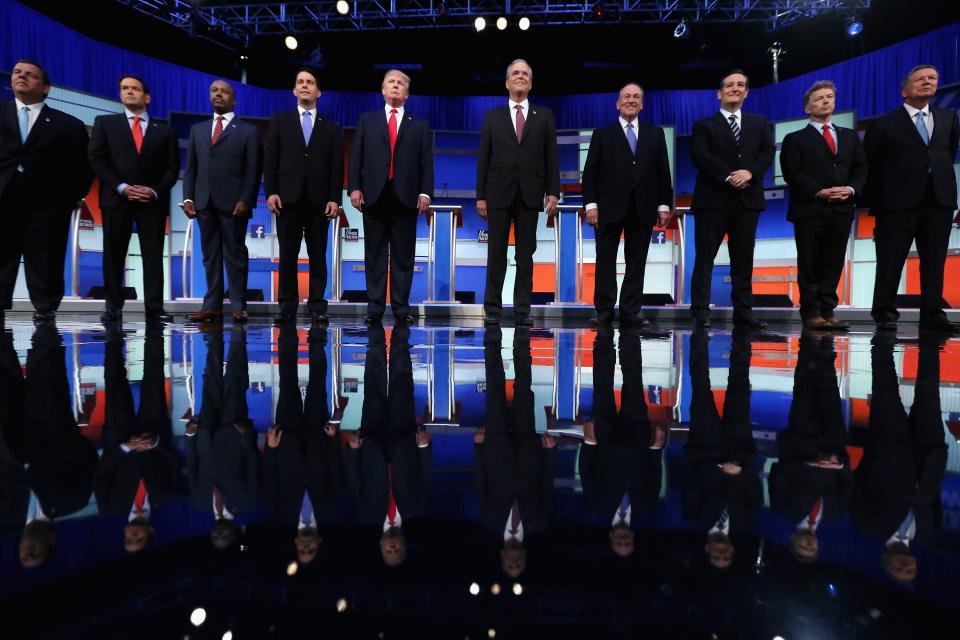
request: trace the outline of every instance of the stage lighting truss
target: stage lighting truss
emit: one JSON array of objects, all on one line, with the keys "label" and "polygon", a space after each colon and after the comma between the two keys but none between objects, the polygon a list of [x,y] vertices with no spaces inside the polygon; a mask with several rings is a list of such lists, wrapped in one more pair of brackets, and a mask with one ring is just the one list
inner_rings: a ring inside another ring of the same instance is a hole
[{"label": "stage lighting truss", "polygon": [[[499,16],[528,16],[539,25],[633,23],[688,24],[749,22],[763,23],[772,30],[787,26],[798,21],[832,13],[849,20],[870,8],[873,0],[627,0],[600,2],[593,0],[364,0],[352,0],[348,15],[338,13],[336,0],[316,2],[263,2],[242,4],[233,0],[206,0],[200,3],[189,0],[116,0],[123,4],[202,37],[245,45],[255,37],[344,31],[453,28],[473,29],[476,17],[484,17],[488,24],[494,24]],[[599,20],[597,6],[602,8]]]}]

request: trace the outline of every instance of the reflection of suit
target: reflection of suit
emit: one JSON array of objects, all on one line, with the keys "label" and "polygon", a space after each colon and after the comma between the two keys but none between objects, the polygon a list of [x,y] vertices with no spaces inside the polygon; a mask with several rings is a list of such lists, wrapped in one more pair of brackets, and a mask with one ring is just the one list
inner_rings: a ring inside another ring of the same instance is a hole
[{"label": "reflection of suit", "polygon": [[522,329],[516,330],[513,348],[514,364],[516,374],[512,403],[507,396],[505,374],[501,351],[502,344],[499,329],[487,330],[484,344],[487,420],[484,442],[475,446],[480,519],[483,525],[497,532],[504,529],[514,501],[518,503],[522,523],[525,531],[538,532],[547,529],[552,507],[555,449],[544,449],[535,430],[534,399],[532,388],[532,362],[528,332]]},{"label": "reflection of suit", "polygon": [[421,515],[426,507],[430,488],[432,461],[432,444],[420,449],[416,442],[417,424],[415,415],[413,378],[408,329],[398,325],[393,331],[391,338],[388,384],[386,344],[382,327],[373,327],[368,332],[368,344],[364,372],[364,394],[360,434],[364,441],[359,449],[347,448],[345,461],[348,485],[355,502],[359,516],[363,521],[381,523],[387,515],[388,499],[388,476],[392,484],[394,499],[402,519]]},{"label": "reflection of suit", "polygon": [[[769,479],[771,506],[788,517],[791,522],[798,522],[810,513],[818,499],[822,499],[822,521],[838,521],[847,511],[852,493],[852,479],[846,448],[846,431],[834,362],[836,356],[832,336],[818,338],[806,333],[801,337],[799,357],[795,371],[795,380],[787,430],[779,434],[779,460],[771,468]],[[833,470],[811,467],[805,463],[834,454],[844,466],[842,470]]]},{"label": "reflection of suit", "polygon": [[[223,365],[223,334],[219,330],[204,333],[207,350],[206,362],[203,375],[203,400],[198,416],[199,427],[195,435],[187,439],[188,472],[192,501],[198,510],[213,511],[214,486],[219,490],[227,510],[234,514],[254,508],[258,499],[260,462],[255,430],[248,422],[246,394],[249,385],[248,362],[244,331],[236,330],[230,334],[230,347],[225,376]],[[241,433],[234,425],[238,423],[245,427]]]},{"label": "reflection of suit", "polygon": [[0,333],[0,403],[6,416],[0,421],[0,520],[22,526],[27,513],[30,490],[35,494],[45,515],[53,519],[78,511],[89,503],[97,457],[95,445],[81,435],[71,409],[65,362],[65,353],[58,334],[52,326],[40,326],[34,333],[32,346],[27,355],[27,375],[24,381],[10,333]]},{"label": "reflection of suit", "polygon": [[[722,419],[718,413],[710,385],[708,338],[707,333],[696,331],[690,337],[690,370],[692,389],[690,412],[690,429],[685,451],[689,467],[683,490],[682,507],[685,518],[707,529],[716,523],[725,508],[729,513],[731,528],[744,529],[752,526],[762,502],[761,482],[753,466],[756,456],[750,420],[750,390],[749,371],[752,350],[748,332],[734,331],[727,386]],[[739,475],[730,475],[722,471],[717,465],[734,461],[743,469]]]},{"label": "reflection of suit", "polygon": [[327,389],[327,366],[325,334],[311,335],[309,343],[309,378],[305,398],[301,399],[297,367],[298,345],[296,330],[291,324],[280,328],[279,351],[279,392],[275,423],[282,431],[280,442],[276,448],[267,447],[264,454],[264,491],[270,512],[278,522],[289,525],[296,523],[300,513],[305,491],[309,496],[316,519],[330,519],[336,515],[338,494],[340,489],[342,469],[340,439],[329,436],[322,430],[329,417]]},{"label": "reflection of suit", "polygon": [[[179,456],[172,447],[172,429],[165,388],[163,334],[150,330],[145,338],[144,375],[140,385],[140,408],[136,411],[123,357],[123,343],[120,337],[111,336],[105,347],[105,373],[106,407],[103,431],[103,454],[93,483],[100,512],[126,516],[131,510],[140,480],[144,481],[152,509],[167,503],[178,497]],[[156,438],[157,446],[145,451],[124,451],[126,441],[141,434],[148,434]]]},{"label": "reflection of suit", "polygon": [[615,354],[611,335],[598,336],[594,345],[594,421],[597,445],[582,445],[580,455],[580,470],[585,504],[603,518],[612,519],[625,493],[629,495],[632,513],[631,523],[635,523],[640,510],[650,510],[656,505],[661,485],[662,463],[661,450],[650,450],[651,429],[642,374],[641,344],[638,335],[621,332],[620,359],[623,381],[620,410],[616,406],[614,388]]},{"label": "reflection of suit", "polygon": [[872,388],[868,437],[864,445],[864,456],[855,474],[854,502],[851,509],[854,525],[865,532],[885,540],[895,533],[912,508],[916,521],[916,540],[929,540],[942,523],[942,510],[940,486],[944,476],[947,459],[939,391],[939,344],[921,337],[913,404],[908,414],[903,408],[893,355],[893,339],[876,337],[872,350]]}]

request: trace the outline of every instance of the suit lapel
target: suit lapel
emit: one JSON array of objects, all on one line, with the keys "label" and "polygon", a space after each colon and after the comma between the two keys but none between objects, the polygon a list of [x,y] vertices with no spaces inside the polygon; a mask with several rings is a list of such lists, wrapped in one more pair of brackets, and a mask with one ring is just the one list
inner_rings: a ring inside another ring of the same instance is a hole
[{"label": "suit lapel", "polygon": [[[833,157],[833,154],[822,135],[818,131],[816,127],[808,123],[805,129],[805,134],[816,140],[815,144],[817,144],[824,152]],[[837,129],[836,141],[839,151],[839,143],[840,133]]]},{"label": "suit lapel", "polygon": [[[143,130],[143,141],[141,149],[140,156],[144,156],[152,146],[159,134],[160,125],[156,123],[152,117],[148,120],[148,125]],[[132,143],[132,132],[130,138]]]},{"label": "suit lapel", "polygon": [[398,135],[396,143],[398,147],[400,142],[403,137],[408,129],[411,125],[414,118],[405,112],[402,120],[402,124],[398,130]]},{"label": "suit lapel", "polygon": [[936,110],[932,107],[930,107],[930,113],[933,120],[934,130],[933,128],[933,133],[930,137],[930,146],[933,146],[935,139],[949,130],[949,121],[945,121],[940,110]]},{"label": "suit lapel", "polygon": [[309,142],[304,140],[303,134],[302,119],[300,112],[300,108],[296,107],[290,112],[289,123],[293,136],[298,142],[301,149],[305,150],[313,142],[318,124],[319,116],[318,114],[314,116],[313,128],[311,131],[311,136]]},{"label": "suit lapel", "polygon": [[520,142],[517,140],[515,127],[514,126],[514,113],[512,109],[510,102],[502,109],[506,116],[507,129],[512,135],[515,142],[516,140],[519,147]]},{"label": "suit lapel", "polygon": [[[917,129],[915,122],[910,116],[906,109],[902,106],[895,111],[900,112],[895,116],[895,120],[903,127],[906,127],[915,142],[923,146],[927,146]],[[933,130],[936,134],[936,125]]]},{"label": "suit lapel", "polygon": [[[54,119],[52,110],[48,107],[44,105],[40,112],[23,145],[25,147],[32,143],[35,139],[42,135],[45,130],[51,125]],[[19,132],[19,122],[17,127]]]},{"label": "suit lapel", "polygon": [[[137,154],[131,128],[129,122],[126,117],[125,113],[118,115],[110,124],[115,127],[114,135],[119,136],[131,157],[136,158]],[[147,136],[144,128],[143,146],[146,147]],[[140,148],[142,153],[143,147]]]},{"label": "suit lapel", "polygon": [[[627,139],[625,131],[621,126],[619,119],[610,126],[610,134],[619,139],[618,145],[628,156],[635,157],[636,153],[630,150],[629,142]],[[637,150],[639,150],[639,136],[638,141]],[[637,133],[636,126],[635,128],[635,133]]]},{"label": "suit lapel", "polygon": [[529,130],[536,117],[536,109],[534,105],[528,102],[527,116],[524,123],[524,127],[520,142],[521,146],[527,138],[529,134]]},{"label": "suit lapel", "polygon": [[[716,117],[716,121],[726,132],[728,138],[736,148],[737,142],[730,125],[729,121],[724,117],[722,113],[717,112]],[[741,129],[741,145],[744,135],[744,126],[745,120],[741,111],[740,127]]]},{"label": "suit lapel", "polygon": [[5,111],[3,115],[4,122],[2,123],[3,128],[11,132],[11,135],[15,135],[17,140],[19,141],[19,124],[17,116],[17,108],[15,100],[11,100],[8,107]]},{"label": "suit lapel", "polygon": [[[224,127],[221,135],[215,144],[210,146],[214,147],[221,144],[230,134],[234,130],[238,127],[237,121],[238,117],[235,115],[233,119]],[[302,138],[302,132],[301,134],[301,140]]]}]

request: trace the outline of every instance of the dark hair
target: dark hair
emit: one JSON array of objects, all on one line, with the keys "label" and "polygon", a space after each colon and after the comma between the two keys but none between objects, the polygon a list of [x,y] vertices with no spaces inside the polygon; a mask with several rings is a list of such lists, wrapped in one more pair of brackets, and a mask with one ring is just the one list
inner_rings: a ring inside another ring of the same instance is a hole
[{"label": "dark hair", "polygon": [[906,75],[901,83],[901,90],[904,90],[909,84],[913,75],[918,71],[925,69],[932,69],[939,74],[939,70],[933,65],[929,64],[921,64],[913,67]]},{"label": "dark hair", "polygon": [[133,79],[139,82],[145,94],[149,95],[151,94],[150,89],[146,82],[140,77],[136,75],[132,74],[124,74],[119,77],[118,81],[118,85],[122,85],[122,80],[129,78]]},{"label": "dark hair", "polygon": [[743,75],[745,79],[745,86],[749,89],[749,77],[741,69],[737,68],[730,71],[723,75],[720,81],[718,89],[723,89],[725,79],[733,75]]},{"label": "dark hair", "polygon": [[636,86],[640,88],[641,94],[645,92],[642,86],[639,82],[635,82],[631,81],[630,82],[626,82],[621,88],[618,94],[623,92],[623,89],[627,87],[628,86]]},{"label": "dark hair", "polygon": [[808,103],[811,95],[815,92],[824,89],[829,89],[836,93],[836,86],[834,82],[829,80],[820,80],[813,83],[805,92],[803,98],[803,103],[805,107]]},{"label": "dark hair", "polygon": [[36,67],[41,71],[42,77],[42,81],[45,86],[50,86],[51,84],[50,78],[47,72],[41,64],[33,60],[23,58],[25,59],[18,59],[14,66],[21,64],[29,64]]},{"label": "dark hair", "polygon": [[306,67],[302,67],[297,69],[295,76],[295,81],[297,76],[301,73],[306,73],[310,74],[319,88],[319,79],[314,71]]}]

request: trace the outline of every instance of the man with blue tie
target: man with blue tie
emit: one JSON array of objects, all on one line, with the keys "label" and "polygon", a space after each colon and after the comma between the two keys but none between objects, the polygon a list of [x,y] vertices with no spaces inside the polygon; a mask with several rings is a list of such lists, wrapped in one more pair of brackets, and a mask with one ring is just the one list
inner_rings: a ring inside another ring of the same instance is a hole
[{"label": "man with blue tie", "polygon": [[929,64],[913,67],[900,86],[904,104],[876,120],[868,129],[863,141],[870,169],[865,191],[867,203],[876,219],[875,234],[877,265],[872,314],[880,331],[897,331],[897,297],[904,265],[912,245],[915,241],[920,263],[920,327],[926,329],[951,334],[960,332],[960,324],[948,321],[944,309],[943,291],[945,263],[954,212],[957,208],[957,188],[954,164],[960,142],[960,124],[956,110],[929,106],[937,88],[939,76],[936,68]]},{"label": "man with blue tie", "polygon": [[279,323],[289,323],[295,320],[300,298],[297,277],[299,252],[302,238],[305,242],[309,259],[309,283],[308,306],[313,324],[328,323],[327,301],[324,297],[327,279],[326,256],[329,221],[337,216],[342,199],[343,171],[342,130],[337,122],[319,117],[317,101],[321,94],[316,76],[306,69],[297,73],[293,92],[297,99],[296,108],[276,113],[272,116],[267,137],[264,168],[264,185],[270,212],[275,216],[279,248],[279,286],[278,299],[280,310],[275,319]]}]

